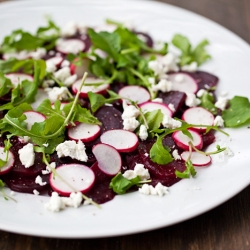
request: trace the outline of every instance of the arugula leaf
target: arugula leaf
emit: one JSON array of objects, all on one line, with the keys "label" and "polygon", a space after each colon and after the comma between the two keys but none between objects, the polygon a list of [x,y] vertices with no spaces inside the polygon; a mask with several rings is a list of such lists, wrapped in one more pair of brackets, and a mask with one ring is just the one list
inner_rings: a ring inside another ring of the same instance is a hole
[{"label": "arugula leaf", "polygon": [[164,147],[162,143],[162,138],[159,136],[158,135],[156,142],[155,142],[150,150],[150,159],[154,162],[158,164],[162,164],[163,165],[167,164],[173,161],[173,157],[172,156],[169,152],[170,151],[169,148]]},{"label": "arugula leaf", "polygon": [[0,178],[0,188],[2,188],[6,185],[5,184]]},{"label": "arugula leaf", "polygon": [[182,53],[181,57],[180,58],[180,64],[181,66],[192,63],[193,62],[197,62],[198,66],[199,66],[206,61],[212,57],[206,52],[205,47],[210,43],[206,40],[201,41],[193,50],[191,44],[187,37],[184,36],[179,34],[177,34],[173,37],[172,41],[173,45],[180,49]]},{"label": "arugula leaf", "polygon": [[249,123],[250,121],[250,103],[248,99],[248,98],[240,96],[236,96],[230,100],[229,103],[229,108],[223,111],[222,113],[222,117],[225,123],[225,126],[228,127],[237,127],[246,123]]},{"label": "arugula leaf", "polygon": [[113,177],[109,186],[114,192],[118,194],[122,194],[126,193],[126,191],[132,187],[132,186],[137,185],[141,182],[140,177],[138,176],[130,180],[126,179],[120,172],[114,177]]},{"label": "arugula leaf", "polygon": [[208,110],[215,115],[218,113],[218,109],[215,107],[214,102],[214,97],[210,94],[208,93],[210,92],[205,92],[202,96],[200,100],[201,100],[201,102],[200,106],[203,107]]},{"label": "arugula leaf", "polygon": [[6,78],[2,72],[0,72],[0,97],[4,96],[5,95],[10,92],[11,88],[12,88],[12,84],[10,80],[11,79]]},{"label": "arugula leaf", "polygon": [[183,172],[179,172],[177,169],[175,172],[176,176],[180,178],[188,178],[192,177],[190,176],[195,177],[196,173],[195,169],[191,161],[189,160],[185,162],[186,168],[187,169]]}]

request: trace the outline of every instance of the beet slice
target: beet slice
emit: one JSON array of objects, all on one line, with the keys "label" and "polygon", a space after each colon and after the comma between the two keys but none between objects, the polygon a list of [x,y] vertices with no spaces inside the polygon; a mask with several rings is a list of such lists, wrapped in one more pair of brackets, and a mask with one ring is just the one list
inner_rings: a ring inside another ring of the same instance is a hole
[{"label": "beet slice", "polygon": [[201,135],[202,136],[203,144],[203,149],[211,144],[215,141],[215,136],[213,131],[211,131],[205,134]]},{"label": "beet slice", "polygon": [[10,172],[10,173],[1,177],[7,186],[9,188],[14,191],[18,192],[27,193],[32,193],[33,195],[33,190],[38,190],[36,191],[42,192],[47,191],[49,188],[49,175],[41,175],[42,181],[48,183],[42,186],[38,184],[35,183],[35,181],[36,177],[32,176],[33,177],[27,176],[22,176],[16,175]]},{"label": "beet slice", "polygon": [[195,72],[184,72],[186,73],[193,77],[196,81],[198,85],[198,89],[206,89],[206,86],[209,86],[210,88],[215,87],[217,86],[219,78],[216,76],[206,72],[202,71],[197,71]]},{"label": "beet slice", "polygon": [[174,114],[181,110],[182,108],[185,104],[186,94],[182,92],[176,91],[171,91],[169,92],[164,92],[166,93],[160,92],[158,96],[158,97],[163,99],[163,103],[168,104],[166,105],[173,104],[175,111],[172,113]]}]

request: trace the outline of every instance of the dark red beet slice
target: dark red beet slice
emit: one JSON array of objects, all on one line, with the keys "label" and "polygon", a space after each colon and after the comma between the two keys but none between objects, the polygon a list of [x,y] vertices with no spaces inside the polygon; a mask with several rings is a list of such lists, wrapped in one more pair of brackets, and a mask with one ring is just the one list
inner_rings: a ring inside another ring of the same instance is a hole
[{"label": "dark red beet slice", "polygon": [[43,182],[47,182],[47,184],[43,186],[39,186],[41,185],[35,183],[35,181],[36,177],[20,176],[10,173],[8,174],[3,176],[3,180],[10,189],[17,192],[28,193],[33,193],[33,191],[34,189],[40,192],[47,191],[49,187],[49,175],[40,175],[42,179]]},{"label": "dark red beet slice", "polygon": [[197,82],[198,84],[198,89],[206,89],[206,86],[213,87],[217,86],[218,82],[218,77],[209,73],[201,71],[197,71],[195,72],[184,72],[186,73],[193,77]]},{"label": "dark red beet slice", "polygon": [[203,148],[207,147],[208,146],[214,142],[215,140],[214,132],[212,131],[208,132],[207,134],[203,134],[202,136],[203,144]]},{"label": "dark red beet slice", "polygon": [[181,110],[183,106],[184,105],[185,105],[186,94],[182,92],[176,91],[171,91],[166,93],[160,92],[158,96],[158,97],[163,99],[163,103],[168,104],[166,105],[173,104],[174,108],[175,108],[175,112],[172,113],[174,114]]},{"label": "dark red beet slice", "polygon": [[112,177],[106,175],[102,172],[100,170],[98,167],[97,162],[93,164],[93,165],[91,168],[95,174],[96,179],[94,184],[90,191],[89,190],[86,194],[86,196],[92,199],[99,204],[102,204],[113,199],[116,194],[114,193],[112,189],[109,188],[110,180],[111,182]]},{"label": "dark red beet slice", "polygon": [[123,121],[121,117],[122,113],[114,107],[112,106],[102,106],[95,114],[95,115],[97,118],[102,124],[101,129],[101,133],[108,130],[117,129],[122,129],[123,127]]}]

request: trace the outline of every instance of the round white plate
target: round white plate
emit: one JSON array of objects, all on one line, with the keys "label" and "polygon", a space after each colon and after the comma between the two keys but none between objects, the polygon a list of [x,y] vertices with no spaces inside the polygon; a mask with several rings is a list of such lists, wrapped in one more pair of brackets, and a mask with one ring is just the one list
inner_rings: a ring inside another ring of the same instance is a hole
[{"label": "round white plate", "polygon": [[[197,178],[184,180],[171,187],[169,195],[162,197],[148,196],[140,194],[138,192],[115,197],[113,201],[104,204],[101,209],[91,206],[83,206],[77,209],[70,208],[58,213],[53,213],[45,210],[44,203],[48,202],[49,198],[25,194],[16,194],[17,203],[0,198],[0,229],[17,233],[41,236],[56,237],[81,238],[102,237],[129,234],[150,230],[171,225],[196,216],[217,206],[237,194],[250,183],[250,159],[249,152],[250,130],[245,127],[240,129],[227,129],[230,138],[220,134],[217,143],[225,143],[234,151],[234,156],[216,163],[209,167],[198,170]],[[241,39],[221,26],[193,13],[171,6],[150,1],[120,0],[108,0],[102,1],[95,0],[81,1],[73,0],[69,1],[65,0],[45,1],[38,0],[34,1],[19,1],[0,4],[0,22],[1,38],[10,33],[13,29],[22,28],[33,31],[39,26],[45,24],[44,15],[49,13],[59,25],[63,25],[72,20],[83,22],[92,26],[102,24],[107,17],[121,22],[130,21],[140,30],[147,31],[157,40],[170,41],[174,33],[180,33],[189,37],[192,43],[196,44],[206,37],[210,42],[209,50],[213,59],[202,68],[217,75],[220,79],[218,93],[228,90],[228,96],[239,95],[245,95],[250,93],[249,79],[250,47]]]}]

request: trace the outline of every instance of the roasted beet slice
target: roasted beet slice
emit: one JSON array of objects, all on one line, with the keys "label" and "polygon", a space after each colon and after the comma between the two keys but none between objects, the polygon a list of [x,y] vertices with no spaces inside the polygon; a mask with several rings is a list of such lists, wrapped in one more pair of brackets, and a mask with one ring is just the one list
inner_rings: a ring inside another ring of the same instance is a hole
[{"label": "roasted beet slice", "polygon": [[198,88],[201,89],[206,89],[206,86],[209,86],[210,88],[215,87],[217,86],[219,78],[216,76],[206,72],[202,71],[198,71],[194,72],[184,72],[186,73],[193,77],[197,82],[198,84]]},{"label": "roasted beet slice", "polygon": [[112,106],[102,106],[95,114],[95,115],[97,118],[102,124],[101,129],[101,133],[108,130],[117,129],[122,129],[123,127],[123,121],[121,117],[122,113],[114,107]]},{"label": "roasted beet slice", "polygon": [[174,114],[181,110],[183,106],[184,105],[185,105],[186,94],[183,92],[175,91],[171,91],[166,93],[160,92],[158,95],[158,97],[163,99],[163,103],[168,104],[166,105],[173,104],[174,108],[175,108],[175,112],[172,113]]},{"label": "roasted beet slice", "polygon": [[101,172],[97,164],[99,163],[95,162],[91,168],[95,174],[96,179],[94,184],[90,191],[89,190],[86,194],[86,196],[92,199],[99,204],[102,204],[113,199],[116,194],[114,193],[112,189],[109,188],[109,185],[111,181],[112,177],[109,176],[104,174],[105,173]]},{"label": "roasted beet slice", "polygon": [[202,135],[203,144],[203,148],[207,147],[208,146],[214,142],[215,140],[215,136],[213,131],[211,131],[207,133]]},{"label": "roasted beet slice", "polygon": [[27,176],[21,176],[10,173],[8,174],[3,176],[3,180],[10,189],[17,192],[28,193],[33,193],[33,190],[36,190],[40,192],[47,191],[49,187],[49,175],[40,175],[42,179],[42,181],[47,183],[47,184],[42,186],[38,184],[35,183],[35,181],[36,177],[32,176],[33,177]]}]

